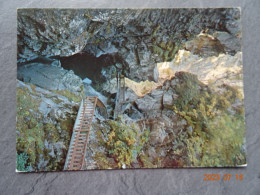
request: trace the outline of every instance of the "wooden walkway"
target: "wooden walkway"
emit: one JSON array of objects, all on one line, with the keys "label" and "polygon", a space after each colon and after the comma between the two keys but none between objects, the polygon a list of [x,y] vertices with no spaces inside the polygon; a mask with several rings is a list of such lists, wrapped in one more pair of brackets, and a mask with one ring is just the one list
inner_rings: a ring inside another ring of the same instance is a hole
[{"label": "wooden walkway", "polygon": [[74,127],[69,149],[66,160],[64,168],[64,170],[80,170],[85,169],[86,163],[86,159],[85,159],[88,141],[89,134],[96,106],[100,106],[97,104],[102,104],[102,102],[95,96],[91,97],[89,96],[82,100],[81,104]]}]

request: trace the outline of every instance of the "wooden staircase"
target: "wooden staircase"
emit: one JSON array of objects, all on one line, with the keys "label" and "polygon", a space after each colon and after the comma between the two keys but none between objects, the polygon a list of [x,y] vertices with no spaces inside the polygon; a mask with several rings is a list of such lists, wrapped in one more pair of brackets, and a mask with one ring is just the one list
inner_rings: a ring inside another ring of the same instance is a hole
[{"label": "wooden staircase", "polygon": [[92,121],[97,104],[98,100],[99,99],[95,96],[87,96],[86,98],[82,100],[81,104],[74,127],[72,136],[69,149],[66,160],[64,168],[64,170],[81,170],[85,168],[86,164],[86,160],[85,158],[88,140],[89,134],[91,127]]}]

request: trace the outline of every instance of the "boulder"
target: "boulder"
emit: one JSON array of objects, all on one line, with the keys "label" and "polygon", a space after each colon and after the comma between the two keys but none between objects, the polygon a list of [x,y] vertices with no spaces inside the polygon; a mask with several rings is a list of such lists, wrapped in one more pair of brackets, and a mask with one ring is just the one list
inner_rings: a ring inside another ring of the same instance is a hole
[{"label": "boulder", "polygon": [[154,90],[152,90],[150,94],[150,96],[158,100],[161,100],[164,92],[165,91],[158,89]]},{"label": "boulder", "polygon": [[135,92],[128,88],[127,88],[125,92],[125,101],[128,102],[133,102],[138,99],[138,97]]},{"label": "boulder", "polygon": [[164,93],[163,98],[163,105],[164,107],[168,107],[168,108],[173,106],[173,96],[171,95],[173,95],[172,91],[168,90],[170,91],[166,91],[168,92]]},{"label": "boulder", "polygon": [[161,99],[157,99],[150,96],[151,95],[147,95],[142,98],[137,99],[135,102],[139,110],[146,112],[152,110],[161,110],[162,107],[161,103]]}]

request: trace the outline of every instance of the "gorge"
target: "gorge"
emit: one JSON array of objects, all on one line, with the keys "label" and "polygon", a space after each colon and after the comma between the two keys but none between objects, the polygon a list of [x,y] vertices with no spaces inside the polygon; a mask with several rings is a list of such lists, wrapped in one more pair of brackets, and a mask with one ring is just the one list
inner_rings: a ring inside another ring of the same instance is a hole
[{"label": "gorge", "polygon": [[[224,9],[19,9],[18,16],[17,88],[17,166],[19,171],[44,171],[63,170],[64,165],[74,124],[82,97],[87,96],[96,96],[106,105],[107,117],[101,109],[96,110],[89,137],[86,169],[141,168],[220,166],[238,166],[246,163],[245,148],[243,77],[241,42],[240,10],[236,8],[226,8]],[[125,84],[118,86],[119,80]],[[123,89],[120,93],[119,88]]]}]

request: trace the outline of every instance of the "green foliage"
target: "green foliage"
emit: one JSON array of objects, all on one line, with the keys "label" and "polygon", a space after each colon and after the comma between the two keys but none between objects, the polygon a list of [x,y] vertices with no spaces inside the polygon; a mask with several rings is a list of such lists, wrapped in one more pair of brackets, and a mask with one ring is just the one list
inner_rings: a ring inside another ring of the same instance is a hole
[{"label": "green foliage", "polygon": [[61,91],[55,90],[54,92],[63,96],[67,97],[69,100],[69,101],[73,101],[77,103],[81,101],[81,97],[80,95],[76,95],[76,94],[66,89],[64,90],[59,90]]},{"label": "green foliage", "polygon": [[166,41],[160,41],[161,39],[157,37],[160,37],[159,29],[160,31],[160,25],[156,26],[152,34],[151,33],[152,45],[153,43],[152,49],[153,53],[158,55],[163,61],[170,61],[174,59],[176,53],[180,48],[181,45],[180,44],[179,40],[174,40],[174,36]]},{"label": "green foliage", "polygon": [[[93,158],[98,165],[100,169],[106,169],[113,168],[113,164],[112,164],[104,153],[100,152],[99,152],[93,156]],[[115,166],[114,168],[116,168]]]},{"label": "green foliage", "polygon": [[30,95],[29,96],[30,92],[27,88],[21,89],[22,88],[17,88],[17,129],[21,135],[17,136],[16,143],[17,151],[20,152],[26,151],[26,152],[29,156],[29,161],[33,166],[36,162],[36,154],[38,147],[43,146],[44,142],[43,138],[44,136],[42,129],[43,128],[41,123],[37,123],[40,116],[37,115],[39,104],[40,106],[40,99],[34,98],[33,99]]},{"label": "green foliage", "polygon": [[164,51],[163,50],[163,49],[155,45],[153,47],[153,53],[158,54],[160,56],[162,56]]},{"label": "green foliage", "polygon": [[177,114],[185,119],[193,131],[191,132],[187,131],[187,135],[190,135],[184,139],[186,139],[187,152],[190,166],[230,166],[245,163],[245,153],[242,148],[244,147],[245,128],[244,125],[244,112],[242,102],[240,106],[233,108],[232,105],[237,101],[243,102],[243,98],[239,90],[230,86],[223,86],[223,91],[221,94],[211,90],[206,86],[200,83],[195,76],[188,73],[180,73],[176,76],[182,81],[177,86],[175,90],[179,97],[175,102],[173,109]]},{"label": "green foliage", "polygon": [[197,97],[199,92],[198,88],[199,84],[199,82],[196,75],[195,75],[188,73],[182,72],[178,72],[180,73],[176,73],[178,78],[182,80],[182,83],[177,85],[175,90],[179,96],[175,103],[179,108],[183,109],[192,99]]},{"label": "green foliage", "polygon": [[142,166],[146,168],[155,168],[158,166],[153,164],[151,159],[146,155],[142,154],[139,155],[139,159],[142,163]]},{"label": "green foliage", "polygon": [[61,130],[62,129],[68,131],[70,133],[72,133],[71,130],[72,132],[75,121],[71,118],[67,118],[66,120],[62,120],[60,123]]},{"label": "green foliage", "polygon": [[27,155],[28,154],[24,152],[19,154],[17,152],[16,155],[16,167],[18,171],[29,171],[30,169],[30,165],[29,167],[28,162],[29,156]]},{"label": "green foliage", "polygon": [[[17,131],[19,134],[16,138],[16,149],[19,155],[23,155],[18,159],[26,159],[28,165],[30,165],[34,170],[38,170],[38,164],[40,161],[39,157],[41,156],[47,160],[49,160],[49,164],[47,166],[45,170],[53,170],[57,169],[61,170],[63,163],[61,159],[51,159],[49,153],[52,151],[45,148],[45,141],[48,141],[48,143],[55,143],[64,139],[64,143],[67,148],[69,144],[70,132],[72,129],[72,121],[70,120],[57,121],[57,125],[50,123],[42,123],[43,118],[44,116],[39,112],[38,108],[41,103],[41,99],[35,91],[34,85],[30,85],[32,90],[30,91],[27,87],[21,88],[17,88]],[[63,130],[67,130],[62,133],[63,137],[61,139],[61,135],[57,127],[59,124]]]},{"label": "green foliage", "polygon": [[154,30],[151,36],[154,37],[156,36],[159,29],[160,29],[160,25],[158,25]]},{"label": "green foliage", "polygon": [[149,131],[148,129],[144,131],[141,134],[139,131],[139,127],[135,124],[128,125],[119,119],[118,121],[112,121],[112,120],[108,122],[110,129],[110,131],[108,135],[108,140],[106,143],[106,148],[107,146],[109,156],[113,157],[117,163],[120,168],[124,163],[127,167],[128,166],[135,160],[135,156],[138,155],[149,138]]},{"label": "green foliage", "polygon": [[174,47],[172,47],[172,49],[170,53],[170,56],[168,56],[172,59],[174,59],[175,55],[179,50],[181,46],[179,41],[175,41],[174,43]]},{"label": "green foliage", "polygon": [[245,150],[243,149],[245,136],[244,123],[244,117],[240,116],[233,116],[226,114],[217,117],[213,120],[210,121],[209,126],[209,134],[211,135],[209,141],[205,145],[203,153],[204,153],[203,158],[202,156],[201,166],[228,166],[246,164],[245,154]]}]

